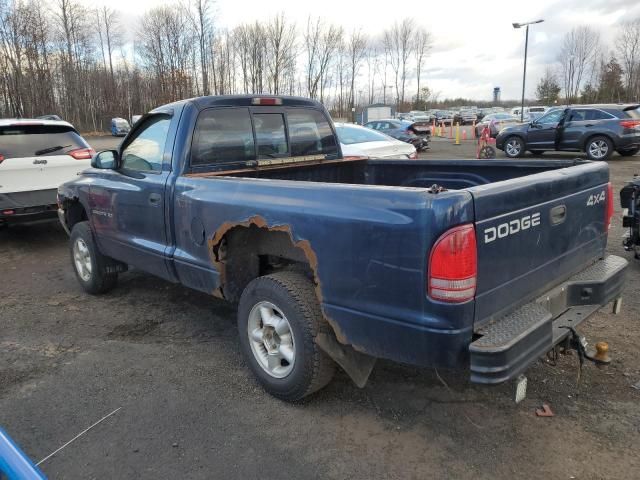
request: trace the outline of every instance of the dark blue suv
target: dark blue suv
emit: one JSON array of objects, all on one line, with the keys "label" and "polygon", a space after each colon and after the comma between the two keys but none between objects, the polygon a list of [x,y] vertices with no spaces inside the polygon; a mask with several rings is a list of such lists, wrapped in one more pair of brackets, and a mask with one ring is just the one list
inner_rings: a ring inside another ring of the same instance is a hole
[{"label": "dark blue suv", "polygon": [[621,156],[632,156],[640,151],[640,104],[615,104],[613,105],[583,105],[552,109],[536,120],[529,123],[508,127],[500,131],[496,139],[496,146],[505,152],[506,156],[512,158],[521,157],[527,150],[537,155],[549,150],[564,151],[584,151],[590,160],[607,160],[615,149]]}]

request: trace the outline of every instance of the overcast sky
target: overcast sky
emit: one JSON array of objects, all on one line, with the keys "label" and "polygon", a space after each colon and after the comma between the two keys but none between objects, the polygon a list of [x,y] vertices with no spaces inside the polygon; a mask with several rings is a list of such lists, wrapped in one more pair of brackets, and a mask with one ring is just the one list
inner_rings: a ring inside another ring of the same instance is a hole
[{"label": "overcast sky", "polygon": [[[533,97],[537,80],[543,74],[545,67],[555,61],[562,36],[574,26],[588,25],[599,30],[604,43],[612,49],[616,31],[615,25],[626,19],[640,17],[640,0],[492,0],[488,1],[474,0],[387,1],[377,0],[324,0],[309,2],[298,0],[216,0],[213,10],[217,28],[231,28],[241,23],[267,18],[281,12],[302,27],[309,15],[322,17],[328,21],[342,25],[346,30],[359,29],[371,35],[378,35],[395,21],[410,16],[433,34],[433,47],[424,73],[428,86],[442,97],[468,97],[478,99],[491,99],[493,86],[501,86],[503,99],[520,98],[525,29],[514,30],[512,23],[544,18],[545,22],[531,27],[530,34],[526,94]],[[127,25],[135,25],[137,17],[146,10],[163,2],[156,0],[110,0],[107,4],[123,12]]]}]

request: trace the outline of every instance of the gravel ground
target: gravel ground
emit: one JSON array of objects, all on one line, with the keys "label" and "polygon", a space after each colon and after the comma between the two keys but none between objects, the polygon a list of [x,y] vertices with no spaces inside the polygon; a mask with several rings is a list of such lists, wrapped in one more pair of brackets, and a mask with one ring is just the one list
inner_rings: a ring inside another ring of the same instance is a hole
[{"label": "gravel ground", "polygon": [[[527,400],[514,406],[508,386],[486,388],[468,385],[464,374],[421,369],[379,361],[366,388],[358,389],[341,373],[326,389],[297,405],[284,404],[265,394],[252,379],[241,358],[235,325],[235,306],[134,271],[121,276],[118,288],[107,296],[95,297],[84,294],[75,280],[69,260],[66,234],[55,222],[0,230],[0,276],[3,294],[0,298],[0,423],[33,459],[39,460],[114,409],[122,409],[43,464],[42,468],[51,479],[130,478],[242,478],[328,478],[581,479],[638,479],[640,427],[640,391],[631,386],[640,382],[639,316],[640,312],[640,264],[620,248],[622,229],[618,220],[610,233],[609,252],[629,257],[631,263],[622,314],[614,316],[604,309],[580,328],[591,342],[608,340],[614,362],[604,370],[586,365],[580,387],[576,386],[576,356],[563,356],[556,365],[541,360],[528,371],[529,387]],[[475,154],[473,141],[454,147],[449,140],[435,140],[424,158],[470,158]],[[616,156],[609,162],[616,191],[640,168],[640,157],[624,160]],[[96,149],[112,148],[120,140],[103,137],[89,140]],[[533,411],[545,401],[556,414],[551,418],[538,418]]]}]

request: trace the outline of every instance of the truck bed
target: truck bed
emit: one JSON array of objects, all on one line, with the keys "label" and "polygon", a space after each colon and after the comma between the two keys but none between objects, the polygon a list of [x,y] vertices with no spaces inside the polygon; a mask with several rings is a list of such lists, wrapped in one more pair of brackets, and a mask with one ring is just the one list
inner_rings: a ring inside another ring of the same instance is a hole
[{"label": "truck bed", "polygon": [[457,190],[568,167],[587,162],[579,160],[508,160],[496,162],[495,160],[339,160],[305,165],[301,164],[228,172],[197,174],[199,176],[226,176],[330,183],[427,188],[437,184],[449,190]]}]

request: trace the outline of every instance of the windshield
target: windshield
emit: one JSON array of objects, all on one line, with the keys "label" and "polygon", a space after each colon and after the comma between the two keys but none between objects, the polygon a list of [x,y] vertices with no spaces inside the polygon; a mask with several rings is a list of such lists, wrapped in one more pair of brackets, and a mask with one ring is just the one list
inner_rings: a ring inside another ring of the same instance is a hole
[{"label": "windshield", "polygon": [[367,128],[351,125],[343,125],[341,126],[336,126],[336,130],[339,140],[343,144],[348,145],[362,143],[381,141],[390,141],[389,137],[385,135]]}]

